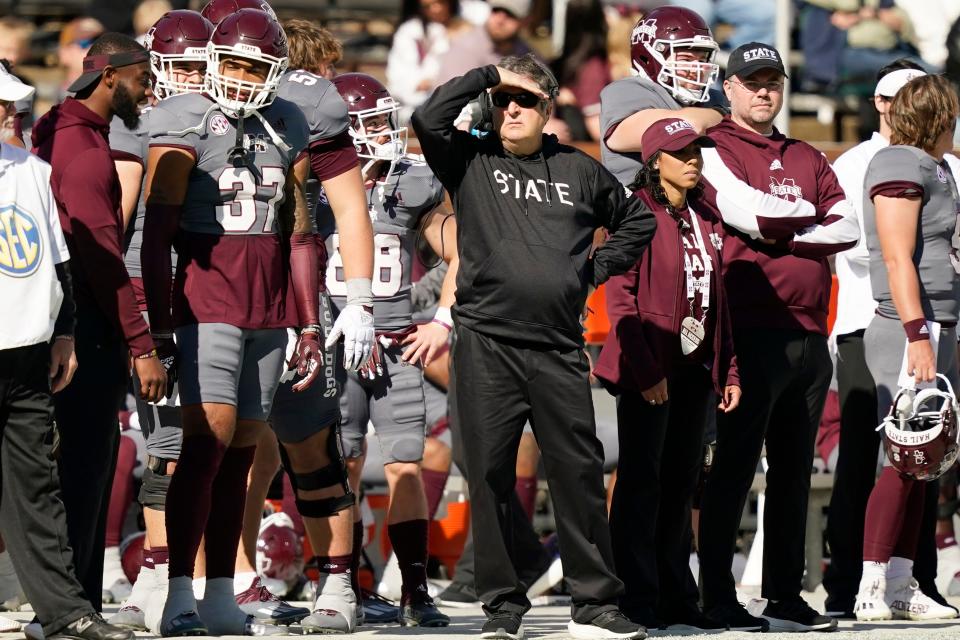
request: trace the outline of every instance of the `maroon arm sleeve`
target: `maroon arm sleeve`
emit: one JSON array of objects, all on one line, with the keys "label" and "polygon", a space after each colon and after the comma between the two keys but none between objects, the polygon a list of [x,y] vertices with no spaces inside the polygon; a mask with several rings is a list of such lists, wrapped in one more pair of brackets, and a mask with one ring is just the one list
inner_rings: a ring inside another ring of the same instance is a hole
[{"label": "maroon arm sleeve", "polygon": [[155,348],[147,326],[140,313],[133,287],[123,262],[122,249],[122,223],[116,199],[115,171],[109,155],[95,151],[79,154],[61,174],[60,196],[71,219],[72,236],[77,255],[70,257],[83,265],[82,271],[87,277],[92,295],[104,314],[123,334],[131,352],[135,357],[149,352]]},{"label": "maroon arm sleeve", "polygon": [[319,306],[318,255],[316,243],[313,233],[293,233],[290,242],[290,269],[293,288],[299,319],[300,327],[319,323]]},{"label": "maroon arm sleeve", "polygon": [[922,198],[924,194],[924,190],[923,186],[911,181],[904,180],[902,181],[889,181],[877,184],[872,187],[869,194],[871,201],[878,195],[893,198],[904,198],[908,199],[917,198]]},{"label": "maroon arm sleeve", "polygon": [[345,131],[332,138],[317,141],[311,144],[309,149],[311,170],[316,177],[321,182],[337,176],[358,165],[359,160],[349,132]]},{"label": "maroon arm sleeve", "polygon": [[151,328],[155,334],[165,334],[172,333],[171,301],[172,297],[171,262],[171,248],[179,226],[181,206],[153,204],[148,203],[146,207],[141,255],[144,291]]}]

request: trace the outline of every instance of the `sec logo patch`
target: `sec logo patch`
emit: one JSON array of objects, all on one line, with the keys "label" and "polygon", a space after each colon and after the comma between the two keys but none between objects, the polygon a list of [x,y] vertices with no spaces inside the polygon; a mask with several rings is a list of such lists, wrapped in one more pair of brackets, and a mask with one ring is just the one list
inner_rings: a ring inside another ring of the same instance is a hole
[{"label": "sec logo patch", "polygon": [[36,219],[30,214],[13,206],[8,206],[0,211],[0,273],[14,277],[27,277],[34,273],[40,265],[43,248],[39,225]]},{"label": "sec logo patch", "polygon": [[219,136],[225,135],[229,130],[230,126],[228,121],[224,115],[220,114],[215,114],[211,117],[209,125],[211,132]]}]

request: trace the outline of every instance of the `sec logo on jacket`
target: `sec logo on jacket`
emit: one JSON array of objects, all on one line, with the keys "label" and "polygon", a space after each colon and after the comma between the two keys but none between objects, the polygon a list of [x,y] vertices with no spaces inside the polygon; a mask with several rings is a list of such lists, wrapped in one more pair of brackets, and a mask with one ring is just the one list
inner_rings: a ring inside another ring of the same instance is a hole
[{"label": "sec logo on jacket", "polygon": [[39,226],[35,217],[31,214],[13,205],[9,205],[0,210],[0,273],[14,277],[27,277],[33,274],[40,265],[42,254],[42,244]]}]

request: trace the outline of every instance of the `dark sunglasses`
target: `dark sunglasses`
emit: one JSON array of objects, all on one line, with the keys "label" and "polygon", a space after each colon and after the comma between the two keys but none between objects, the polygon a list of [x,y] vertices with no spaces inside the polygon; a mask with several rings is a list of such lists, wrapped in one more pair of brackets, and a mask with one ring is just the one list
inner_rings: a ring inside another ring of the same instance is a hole
[{"label": "dark sunglasses", "polygon": [[529,92],[511,93],[499,91],[492,94],[491,99],[493,104],[499,108],[507,108],[511,101],[523,108],[534,108],[541,102],[541,98]]}]

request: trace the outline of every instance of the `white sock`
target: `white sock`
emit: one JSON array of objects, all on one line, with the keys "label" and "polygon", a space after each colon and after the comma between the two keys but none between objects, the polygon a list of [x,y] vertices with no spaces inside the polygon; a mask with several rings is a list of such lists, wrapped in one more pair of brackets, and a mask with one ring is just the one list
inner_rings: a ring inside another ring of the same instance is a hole
[{"label": "white sock", "polygon": [[226,577],[207,580],[204,597],[198,604],[198,611],[208,630],[210,635],[245,635],[248,615],[240,609],[236,602],[233,587],[233,578]]},{"label": "white sock", "polygon": [[148,595],[146,603],[143,608],[145,624],[154,634],[160,636],[160,623],[168,593],[168,564],[165,563],[161,564],[155,564],[152,588]]},{"label": "white sock", "polygon": [[914,562],[913,560],[894,556],[890,558],[886,573],[887,580],[892,580],[900,578],[909,577],[913,575],[912,571]]},{"label": "white sock", "polygon": [[105,589],[109,588],[118,579],[126,579],[122,566],[119,547],[113,546],[111,547],[106,547],[104,551],[104,565],[103,574],[104,578],[103,585]]},{"label": "white sock", "polygon": [[239,594],[250,588],[254,580],[257,576],[256,572],[252,571],[236,573],[233,579],[233,588],[235,594]]},{"label": "white sock", "polygon": [[887,571],[888,563],[880,562],[864,561],[862,570],[861,587],[865,585],[869,586],[871,584],[878,578],[885,578]]},{"label": "white sock", "polygon": [[206,577],[201,577],[199,578],[192,578],[192,587],[194,592],[195,598],[199,601],[204,597],[205,591]]},{"label": "white sock", "polygon": [[153,567],[142,566],[136,580],[133,585],[130,594],[121,607],[135,606],[143,612],[146,608],[146,604],[150,594],[154,588],[154,581],[155,571]]}]

